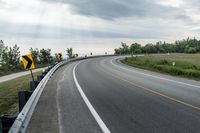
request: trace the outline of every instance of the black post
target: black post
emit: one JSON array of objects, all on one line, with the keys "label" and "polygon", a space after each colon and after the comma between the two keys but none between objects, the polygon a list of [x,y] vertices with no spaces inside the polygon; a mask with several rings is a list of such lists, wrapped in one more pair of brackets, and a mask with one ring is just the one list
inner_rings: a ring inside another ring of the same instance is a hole
[{"label": "black post", "polygon": [[19,112],[21,112],[21,111],[30,97],[32,93],[33,92],[27,91],[20,91],[19,93],[18,91],[19,105]]},{"label": "black post", "polygon": [[3,123],[1,117],[0,120],[0,133],[3,133]]},{"label": "black post", "polygon": [[34,82],[34,78],[31,68],[30,70],[31,74],[33,82]]},{"label": "black post", "polygon": [[13,124],[16,118],[16,116],[8,116],[4,115],[6,116],[0,116],[0,133],[8,133],[9,130]]}]

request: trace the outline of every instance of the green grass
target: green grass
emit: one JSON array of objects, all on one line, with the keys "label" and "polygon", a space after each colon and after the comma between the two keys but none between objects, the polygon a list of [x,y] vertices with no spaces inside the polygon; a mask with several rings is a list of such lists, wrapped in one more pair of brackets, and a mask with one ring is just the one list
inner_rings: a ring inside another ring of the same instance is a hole
[{"label": "green grass", "polygon": [[[0,84],[0,115],[7,114],[11,114],[17,112],[17,107],[16,107],[18,104],[18,93],[19,91],[28,90],[30,82],[32,79],[30,74],[22,77],[21,77],[8,81],[1,83]],[[35,79],[38,77],[36,76],[41,74],[41,72],[36,72],[35,74],[34,72],[34,77]]]},{"label": "green grass", "polygon": [[[154,71],[168,74],[183,77],[198,80],[200,80],[200,54],[175,54],[171,55],[166,55],[146,56],[134,57],[124,58],[126,59],[122,60],[122,63],[135,67],[146,69]],[[173,62],[175,62],[175,66],[172,65]]]}]

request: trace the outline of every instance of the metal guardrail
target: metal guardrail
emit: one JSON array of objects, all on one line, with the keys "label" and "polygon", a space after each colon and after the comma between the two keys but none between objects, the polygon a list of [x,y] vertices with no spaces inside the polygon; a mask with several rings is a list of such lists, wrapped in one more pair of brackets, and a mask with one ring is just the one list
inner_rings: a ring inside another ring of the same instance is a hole
[{"label": "metal guardrail", "polygon": [[9,133],[23,133],[25,132],[30,120],[39,99],[43,91],[43,90],[47,83],[50,78],[57,69],[62,66],[70,62],[80,60],[92,58],[101,57],[110,56],[114,56],[112,55],[99,55],[101,56],[96,56],[82,57],[74,59],[64,61],[57,64],[48,72],[39,84],[31,96],[22,110],[18,115],[15,121],[9,131]]},{"label": "metal guardrail", "polygon": [[68,62],[66,61],[62,62],[61,62],[55,65],[46,75],[39,84],[31,96],[21,112],[19,114],[11,128],[10,127],[9,133],[21,133],[25,132],[31,117],[36,106],[42,92],[49,79],[51,76],[58,68]]}]

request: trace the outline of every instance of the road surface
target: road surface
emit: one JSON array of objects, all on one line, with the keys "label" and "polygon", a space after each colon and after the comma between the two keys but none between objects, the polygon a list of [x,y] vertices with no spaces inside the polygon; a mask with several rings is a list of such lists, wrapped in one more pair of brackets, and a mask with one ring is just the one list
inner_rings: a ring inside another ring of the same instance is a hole
[{"label": "road surface", "polygon": [[[3,76],[0,77],[0,83],[10,80],[20,77],[30,74],[30,71],[23,71],[25,72],[20,72],[7,75]],[[36,72],[42,71],[43,70],[47,68],[46,66],[45,68],[41,68],[35,69],[34,68],[33,73]]]},{"label": "road surface", "polygon": [[68,133],[98,133],[102,132],[125,133],[200,133],[200,82],[169,76],[127,66],[122,64],[116,58],[118,57],[103,57],[101,58],[88,59],[86,60],[73,62],[59,69],[49,81],[44,90],[40,98],[27,129],[27,132],[34,133],[53,132]]}]

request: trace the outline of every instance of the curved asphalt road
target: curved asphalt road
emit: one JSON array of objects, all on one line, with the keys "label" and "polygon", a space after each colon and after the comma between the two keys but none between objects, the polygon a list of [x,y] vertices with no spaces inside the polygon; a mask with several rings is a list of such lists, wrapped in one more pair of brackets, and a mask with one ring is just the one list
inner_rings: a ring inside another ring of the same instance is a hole
[{"label": "curved asphalt road", "polygon": [[27,132],[59,132],[63,133],[67,132],[74,133],[80,132],[81,133],[92,133],[106,131],[106,132],[121,133],[129,132],[134,133],[200,133],[200,83],[195,81],[169,76],[126,66],[115,59],[120,57],[103,57],[101,58],[97,58],[74,62],[67,65],[58,70],[50,80],[44,90],[37,105],[28,127]]}]

